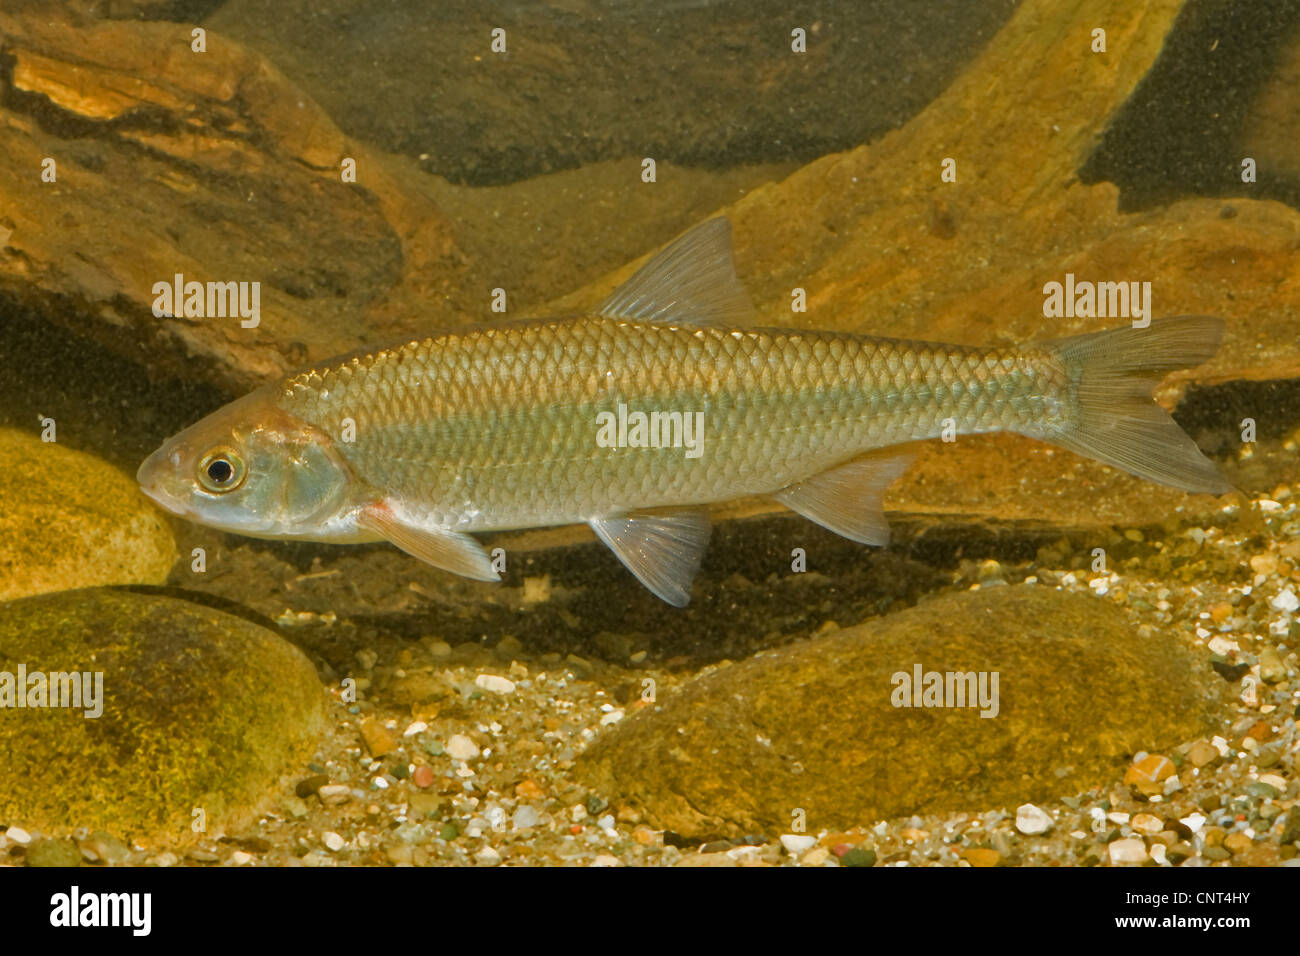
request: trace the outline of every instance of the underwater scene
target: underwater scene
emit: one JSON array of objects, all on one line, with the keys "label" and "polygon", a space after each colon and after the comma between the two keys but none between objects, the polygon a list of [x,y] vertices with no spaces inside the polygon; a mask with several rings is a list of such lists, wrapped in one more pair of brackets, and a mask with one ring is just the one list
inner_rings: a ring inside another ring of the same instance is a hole
[{"label": "underwater scene", "polygon": [[0,863],[16,867],[1300,867],[1300,3],[1295,0],[664,0],[1,0],[0,52]]}]

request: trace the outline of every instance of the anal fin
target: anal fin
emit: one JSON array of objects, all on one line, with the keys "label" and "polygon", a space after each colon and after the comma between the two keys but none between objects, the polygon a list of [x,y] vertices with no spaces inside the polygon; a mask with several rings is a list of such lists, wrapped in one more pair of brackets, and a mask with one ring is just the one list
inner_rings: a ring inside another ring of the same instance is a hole
[{"label": "anal fin", "polygon": [[778,491],[773,496],[776,500],[808,519],[848,539],[872,546],[883,546],[888,543],[890,534],[881,503],[887,487],[903,473],[916,456],[911,452],[892,451],[865,456],[835,467]]},{"label": "anal fin", "polygon": [[403,551],[435,567],[477,580],[498,581],[500,577],[493,567],[490,557],[479,542],[467,534],[421,525],[402,514],[387,503],[380,502],[362,509],[358,517],[358,525],[379,535]]},{"label": "anal fin", "polygon": [[597,535],[638,579],[645,586],[664,601],[679,608],[689,604],[691,584],[698,571],[711,531],[709,515],[706,508],[672,508],[627,513],[589,519],[589,524]]}]

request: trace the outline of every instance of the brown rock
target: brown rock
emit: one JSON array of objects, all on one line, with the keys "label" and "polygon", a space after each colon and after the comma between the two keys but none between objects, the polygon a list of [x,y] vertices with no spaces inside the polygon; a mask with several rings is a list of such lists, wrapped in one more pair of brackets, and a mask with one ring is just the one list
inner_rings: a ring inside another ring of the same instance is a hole
[{"label": "brown rock", "polygon": [[361,735],[366,746],[371,755],[375,757],[381,757],[393,751],[397,745],[397,740],[394,734],[380,721],[376,719],[367,719],[362,722],[360,728]]},{"label": "brown rock", "polygon": [[[603,732],[578,760],[576,773],[589,788],[641,808],[648,824],[686,834],[780,833],[796,807],[805,810],[811,829],[848,828],[885,817],[1024,803],[1086,788],[1120,776],[1126,754],[1191,738],[1208,727],[1215,687],[1209,671],[1170,636],[1134,641],[1122,615],[1105,601],[1029,585],[949,595],[832,635],[784,647],[702,676]],[[1000,673],[998,716],[982,719],[975,708],[893,707],[899,673],[910,679],[917,665],[928,671],[985,671]]]},{"label": "brown rock", "polygon": [[1217,762],[1220,758],[1220,753],[1213,745],[1206,741],[1201,740],[1194,743],[1188,751],[1188,760],[1197,768],[1205,767]]},{"label": "brown rock", "polygon": [[962,856],[974,867],[996,867],[1001,859],[1001,855],[996,850],[976,847],[965,850]]},{"label": "brown rock", "polygon": [[1172,762],[1166,757],[1156,754],[1150,754],[1141,760],[1132,764],[1125,773],[1124,784],[1137,784],[1147,782],[1161,782],[1174,774],[1175,768]]}]

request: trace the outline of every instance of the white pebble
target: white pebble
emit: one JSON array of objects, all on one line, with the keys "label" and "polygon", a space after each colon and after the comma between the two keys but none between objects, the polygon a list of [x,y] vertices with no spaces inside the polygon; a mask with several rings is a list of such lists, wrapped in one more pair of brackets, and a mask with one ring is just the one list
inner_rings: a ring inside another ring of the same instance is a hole
[{"label": "white pebble", "polygon": [[25,830],[16,826],[10,826],[5,832],[5,836],[10,840],[21,845],[27,845],[31,840],[30,834]]},{"label": "white pebble", "polygon": [[321,835],[325,845],[331,852],[337,852],[345,846],[345,840],[338,834],[331,831],[327,831]]},{"label": "white pebble", "polygon": [[596,857],[591,864],[592,867],[617,867],[622,865],[618,859],[611,855],[603,854]]},{"label": "white pebble", "polygon": [[1188,816],[1180,819],[1180,822],[1184,824],[1194,834],[1200,831],[1208,818],[1198,812],[1194,812]]},{"label": "white pebble", "polygon": [[252,862],[253,856],[245,851],[237,850],[232,853],[231,860],[235,865],[246,865]]},{"label": "white pebble", "polygon": [[805,834],[784,834],[780,836],[780,841],[788,853],[796,856],[805,852],[817,844],[816,837]]},{"label": "white pebble", "polygon": [[406,737],[417,735],[427,729],[427,724],[422,721],[415,721],[408,726],[404,732],[403,736]]},{"label": "white pebble", "polygon": [[480,674],[475,679],[475,685],[486,691],[499,694],[513,694],[516,688],[514,682],[502,676],[490,674]]},{"label": "white pebble", "polygon": [[495,866],[499,864],[502,858],[497,850],[489,846],[485,846],[474,855],[480,865],[491,866]]},{"label": "white pebble", "polygon": [[1300,609],[1300,598],[1298,598],[1294,591],[1288,588],[1280,593],[1270,600],[1270,605],[1274,608],[1281,611],[1290,612]]},{"label": "white pebble", "polygon": [[446,753],[454,759],[466,760],[476,757],[480,754],[480,749],[471,738],[462,734],[455,734],[449,738],[444,748]]},{"label": "white pebble", "polygon": [[1029,803],[1017,807],[1015,826],[1020,832],[1027,835],[1035,835],[1047,832],[1051,827],[1053,823],[1052,817],[1045,810]]},{"label": "white pebble", "polygon": [[625,713],[621,710],[615,710],[606,714],[601,718],[600,723],[603,726],[611,725],[622,720]]},{"label": "white pebble", "polygon": [[1149,858],[1144,841],[1139,838],[1116,839],[1107,846],[1111,864],[1126,863],[1143,863]]}]

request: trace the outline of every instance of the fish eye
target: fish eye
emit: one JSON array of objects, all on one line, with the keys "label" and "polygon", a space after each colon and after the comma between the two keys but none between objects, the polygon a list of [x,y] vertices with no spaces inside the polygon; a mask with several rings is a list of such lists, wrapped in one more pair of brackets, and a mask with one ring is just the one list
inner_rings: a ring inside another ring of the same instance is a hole
[{"label": "fish eye", "polygon": [[243,462],[231,449],[222,447],[212,450],[201,459],[198,468],[198,478],[201,485],[207,490],[218,493],[229,492],[239,487],[243,482],[246,472]]}]

